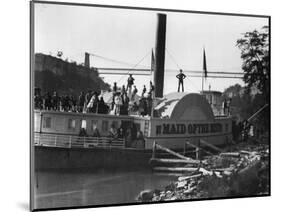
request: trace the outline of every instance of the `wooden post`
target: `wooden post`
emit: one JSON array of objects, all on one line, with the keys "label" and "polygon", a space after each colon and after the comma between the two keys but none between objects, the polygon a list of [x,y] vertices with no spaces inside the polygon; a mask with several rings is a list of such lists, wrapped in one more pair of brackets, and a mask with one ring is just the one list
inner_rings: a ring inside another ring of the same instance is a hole
[{"label": "wooden post", "polygon": [[195,148],[196,158],[197,161],[199,158],[199,148],[197,148],[199,147]]},{"label": "wooden post", "polygon": [[156,142],[154,140],[153,145],[152,157],[154,160],[156,153]]},{"label": "wooden post", "polygon": [[122,138],[123,144],[123,148],[126,148],[125,138]]},{"label": "wooden post", "polygon": [[196,149],[196,159],[199,160],[200,160],[201,156],[200,152],[201,146],[200,148],[201,144],[200,140],[199,138],[198,147]]},{"label": "wooden post", "polygon": [[184,160],[193,161],[194,161],[194,159],[186,157],[167,148],[162,146],[158,144],[156,144],[157,148],[158,148],[171,154],[175,156]]},{"label": "wooden post", "polygon": [[200,138],[201,143],[202,143],[207,146],[219,152],[223,152],[223,150],[215,146],[214,145],[207,142],[201,139]]},{"label": "wooden post", "polygon": [[71,148],[71,135],[69,138],[69,148]]},{"label": "wooden post", "polygon": [[57,146],[57,134],[55,137],[55,146]]},{"label": "wooden post", "polygon": [[185,157],[186,153],[186,141],[184,144],[184,150],[183,154]]},{"label": "wooden post", "polygon": [[38,145],[41,145],[41,133],[39,134]]}]

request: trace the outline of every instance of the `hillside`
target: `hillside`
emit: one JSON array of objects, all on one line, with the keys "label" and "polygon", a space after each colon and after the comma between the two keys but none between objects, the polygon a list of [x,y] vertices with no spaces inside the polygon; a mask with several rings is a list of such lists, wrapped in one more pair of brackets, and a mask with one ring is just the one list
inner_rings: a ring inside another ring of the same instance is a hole
[{"label": "hillside", "polygon": [[97,91],[103,90],[107,90],[110,88],[109,84],[105,83],[98,73],[95,68],[87,68],[81,65],[78,65],[74,62],[70,63],[59,58],[47,55],[41,53],[37,53],[35,56],[35,74],[34,72],[35,87],[41,88],[41,93],[44,94],[49,91],[49,92],[58,91],[59,95],[64,94],[72,94],[76,96],[82,91],[92,90]]}]

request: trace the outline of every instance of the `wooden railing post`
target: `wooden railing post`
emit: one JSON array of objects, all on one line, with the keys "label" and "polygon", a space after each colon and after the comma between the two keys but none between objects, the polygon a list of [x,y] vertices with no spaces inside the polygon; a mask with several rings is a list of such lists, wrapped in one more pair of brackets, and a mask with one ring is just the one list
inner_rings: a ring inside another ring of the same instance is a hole
[{"label": "wooden railing post", "polygon": [[71,140],[72,136],[69,136],[69,148],[71,148],[71,144],[72,138]]},{"label": "wooden railing post", "polygon": [[199,148],[197,148],[195,149],[196,155],[196,160],[199,160],[199,150],[200,152]]},{"label": "wooden railing post", "polygon": [[41,145],[41,135],[39,133],[38,144],[39,145]]},{"label": "wooden railing post", "polygon": [[195,149],[196,153],[196,160],[199,160],[200,158],[200,140],[201,140],[200,138],[197,146]]},{"label": "wooden railing post", "polygon": [[57,146],[57,134],[55,137],[55,146]]},{"label": "wooden railing post", "polygon": [[123,148],[126,148],[126,143],[125,138],[121,139],[123,140]]},{"label": "wooden railing post", "polygon": [[185,141],[184,145],[184,149],[183,154],[185,157],[186,153],[186,145],[187,145]]},{"label": "wooden railing post", "polygon": [[154,140],[153,145],[152,157],[154,160],[156,153],[156,142]]}]

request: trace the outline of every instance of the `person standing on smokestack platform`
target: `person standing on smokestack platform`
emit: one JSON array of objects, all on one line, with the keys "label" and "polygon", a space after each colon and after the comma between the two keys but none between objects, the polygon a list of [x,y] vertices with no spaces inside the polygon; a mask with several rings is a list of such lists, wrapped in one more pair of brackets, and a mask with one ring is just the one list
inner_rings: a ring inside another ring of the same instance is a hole
[{"label": "person standing on smokestack platform", "polygon": [[184,88],[183,81],[186,77],[186,75],[181,72],[183,72],[181,68],[180,70],[180,73],[177,75],[175,76],[177,77],[179,81],[178,82],[178,92],[180,92],[180,86],[182,86],[182,92],[184,92]]}]

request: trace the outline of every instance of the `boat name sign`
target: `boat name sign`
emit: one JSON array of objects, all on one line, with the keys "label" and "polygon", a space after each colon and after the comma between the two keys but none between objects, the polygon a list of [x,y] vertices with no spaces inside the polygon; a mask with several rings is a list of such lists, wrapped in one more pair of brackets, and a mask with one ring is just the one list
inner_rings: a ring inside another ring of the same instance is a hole
[{"label": "boat name sign", "polygon": [[220,123],[214,123],[186,124],[167,124],[165,123],[161,125],[156,125],[156,135],[173,134],[186,134],[188,131],[188,134],[199,134],[214,133],[218,133],[222,132],[222,124]]}]

